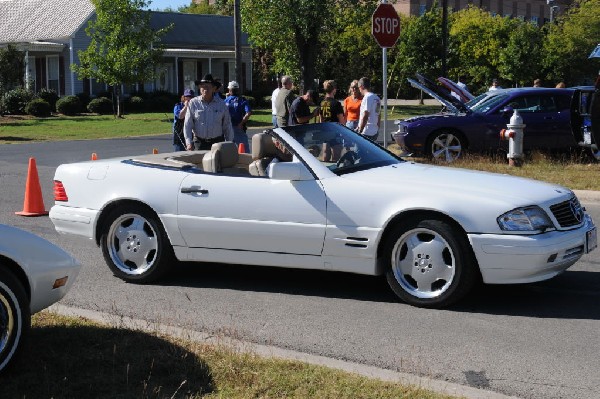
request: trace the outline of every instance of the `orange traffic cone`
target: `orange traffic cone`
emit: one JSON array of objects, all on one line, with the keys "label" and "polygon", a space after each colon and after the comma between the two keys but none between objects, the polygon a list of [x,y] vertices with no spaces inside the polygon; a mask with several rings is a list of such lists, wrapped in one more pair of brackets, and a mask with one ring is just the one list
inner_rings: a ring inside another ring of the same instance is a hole
[{"label": "orange traffic cone", "polygon": [[91,157],[91,161],[92,159],[93,161],[98,159],[97,155],[96,153],[92,153]]},{"label": "orange traffic cone", "polygon": [[244,143],[240,143],[239,146],[238,153],[243,154],[241,153],[245,153],[245,145]]},{"label": "orange traffic cone", "polygon": [[23,211],[19,212],[15,212],[15,214],[23,216],[40,216],[49,214],[45,209],[36,164],[35,158],[31,157],[29,160],[29,166],[26,184]]}]

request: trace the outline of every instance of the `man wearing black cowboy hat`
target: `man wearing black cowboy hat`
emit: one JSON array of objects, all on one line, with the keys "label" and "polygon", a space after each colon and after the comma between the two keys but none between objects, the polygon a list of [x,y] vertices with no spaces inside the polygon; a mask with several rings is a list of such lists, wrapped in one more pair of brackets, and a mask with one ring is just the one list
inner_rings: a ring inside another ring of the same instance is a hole
[{"label": "man wearing black cowboy hat", "polygon": [[228,109],[223,100],[219,97],[214,95],[216,88],[215,81],[211,74],[207,74],[200,80],[196,80],[195,82],[199,90],[199,95],[188,102],[188,110],[185,116],[184,128],[184,132],[187,150],[210,150],[212,144],[224,141],[233,141],[234,134]]}]

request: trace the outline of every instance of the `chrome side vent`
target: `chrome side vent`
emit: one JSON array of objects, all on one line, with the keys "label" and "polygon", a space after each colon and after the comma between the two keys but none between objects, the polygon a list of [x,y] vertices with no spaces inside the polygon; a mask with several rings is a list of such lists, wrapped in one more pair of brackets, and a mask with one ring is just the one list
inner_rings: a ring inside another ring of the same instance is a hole
[{"label": "chrome side vent", "polygon": [[368,239],[363,237],[347,237],[345,241],[346,241],[344,245],[348,247],[363,248],[367,248],[367,245]]}]

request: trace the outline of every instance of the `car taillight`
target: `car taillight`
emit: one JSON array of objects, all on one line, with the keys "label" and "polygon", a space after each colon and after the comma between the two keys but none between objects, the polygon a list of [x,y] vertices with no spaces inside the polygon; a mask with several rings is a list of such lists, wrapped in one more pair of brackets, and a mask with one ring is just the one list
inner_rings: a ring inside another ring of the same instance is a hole
[{"label": "car taillight", "polygon": [[66,191],[61,181],[56,181],[55,179],[54,184],[54,197],[55,201],[68,201],[68,197],[66,193]]}]

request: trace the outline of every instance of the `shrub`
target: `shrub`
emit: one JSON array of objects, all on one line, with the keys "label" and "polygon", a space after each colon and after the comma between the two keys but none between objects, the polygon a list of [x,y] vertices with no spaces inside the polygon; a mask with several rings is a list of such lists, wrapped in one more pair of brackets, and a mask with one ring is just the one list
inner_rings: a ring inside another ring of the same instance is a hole
[{"label": "shrub", "polygon": [[70,95],[68,96],[64,96],[59,99],[56,104],[56,111],[62,114],[67,115],[75,115],[81,112],[81,102],[77,96]]},{"label": "shrub", "polygon": [[251,96],[248,96],[244,95],[243,97],[247,100],[249,104],[252,109],[256,107],[257,107],[257,102],[255,98]]},{"label": "shrub", "polygon": [[133,96],[128,98],[125,102],[125,109],[126,111],[134,113],[139,112],[143,112],[145,109],[145,102],[143,98],[138,96]]},{"label": "shrub", "polygon": [[174,100],[172,95],[168,96],[164,95],[160,95],[158,96],[154,96],[150,98],[148,102],[149,104],[149,110],[157,112],[164,112],[168,110],[172,111],[175,103],[178,102],[178,98]]},{"label": "shrub", "polygon": [[113,113],[113,105],[111,100],[105,97],[100,97],[91,100],[87,108],[89,112],[105,115]]},{"label": "shrub", "polygon": [[17,115],[26,113],[25,109],[28,103],[32,100],[34,96],[33,92],[23,88],[19,88],[8,91],[2,98],[2,108],[4,113],[9,114],[17,114]]},{"label": "shrub", "polygon": [[82,110],[86,110],[89,103],[91,99],[89,94],[87,93],[82,92],[75,95],[79,98],[81,104],[81,108]]},{"label": "shrub", "polygon": [[56,109],[56,102],[58,101],[59,97],[56,92],[56,91],[52,89],[43,88],[37,93],[37,97],[44,100],[50,105],[50,109],[52,110]]},{"label": "shrub", "polygon": [[51,115],[51,107],[49,103],[45,100],[41,98],[35,98],[26,105],[25,110],[26,113],[37,117],[46,117]]}]

